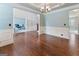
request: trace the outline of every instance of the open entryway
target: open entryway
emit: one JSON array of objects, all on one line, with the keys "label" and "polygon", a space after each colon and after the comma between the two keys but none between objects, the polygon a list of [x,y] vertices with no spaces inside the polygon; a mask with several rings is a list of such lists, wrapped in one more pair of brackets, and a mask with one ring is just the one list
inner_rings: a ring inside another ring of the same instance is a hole
[{"label": "open entryway", "polygon": [[29,12],[22,9],[16,8],[14,8],[13,11],[13,26],[14,32],[18,33],[23,32],[31,31],[35,31],[39,32],[39,29],[40,25],[39,27],[40,21],[40,15],[35,13]]}]

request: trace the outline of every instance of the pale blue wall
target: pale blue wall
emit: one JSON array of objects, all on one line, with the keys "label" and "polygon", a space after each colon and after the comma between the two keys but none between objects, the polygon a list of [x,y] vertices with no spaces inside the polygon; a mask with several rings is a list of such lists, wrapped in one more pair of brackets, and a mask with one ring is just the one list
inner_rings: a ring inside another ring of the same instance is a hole
[{"label": "pale blue wall", "polygon": [[[46,26],[59,27],[69,27],[69,15],[68,11],[61,11],[59,12],[52,12],[46,15],[45,18]],[[63,25],[66,24],[66,26]]]},{"label": "pale blue wall", "polygon": [[[40,19],[41,18],[40,24],[41,23],[40,25],[43,26],[51,26],[60,27],[64,27],[64,23],[67,24],[66,27],[69,27],[69,18],[68,11],[63,11],[59,12],[52,13],[54,12],[52,12],[46,15],[47,16],[41,15]],[[0,4],[0,30],[3,29],[8,29],[13,27],[11,26],[12,27],[7,26],[10,24],[9,23],[13,25],[13,8],[8,4]],[[45,18],[44,19],[44,17],[45,17]]]},{"label": "pale blue wall", "polygon": [[0,2],[0,30],[12,28],[12,25],[10,28],[9,24],[13,24],[13,8],[8,4],[1,4]]}]

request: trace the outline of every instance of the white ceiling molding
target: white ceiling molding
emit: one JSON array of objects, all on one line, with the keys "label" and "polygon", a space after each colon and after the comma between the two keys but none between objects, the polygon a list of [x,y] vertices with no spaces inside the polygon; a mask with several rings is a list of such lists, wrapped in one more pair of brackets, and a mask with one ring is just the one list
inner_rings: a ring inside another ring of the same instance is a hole
[{"label": "white ceiling molding", "polygon": [[38,6],[33,3],[31,3],[31,5],[37,8],[40,8]]},{"label": "white ceiling molding", "polygon": [[54,10],[47,13],[46,14],[52,13],[53,12],[57,12],[69,10],[70,11],[74,9],[78,9],[79,8],[79,4],[75,4],[77,5],[74,5],[67,7]]},{"label": "white ceiling molding", "polygon": [[14,7],[12,8],[17,8],[25,10],[31,12],[38,14],[42,14],[40,13],[42,12],[34,10],[30,8],[26,7],[16,3],[14,3],[10,4]]},{"label": "white ceiling molding", "polygon": [[[45,5],[50,8],[50,11],[53,9],[66,5],[65,3],[31,3],[28,5],[30,5],[35,8],[39,10],[41,13],[41,8],[43,7],[44,9]],[[23,4],[27,6],[27,4],[25,3]]]}]

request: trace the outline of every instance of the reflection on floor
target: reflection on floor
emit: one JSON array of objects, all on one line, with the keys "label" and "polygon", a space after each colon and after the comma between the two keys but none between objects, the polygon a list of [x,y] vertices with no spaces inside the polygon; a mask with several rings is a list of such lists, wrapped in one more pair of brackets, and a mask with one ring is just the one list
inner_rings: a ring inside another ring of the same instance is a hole
[{"label": "reflection on floor", "polygon": [[23,56],[60,56],[75,55],[79,55],[79,35],[70,34],[71,36],[70,35],[71,39],[66,39],[53,36],[45,34],[40,35],[39,36],[37,32],[28,32],[24,33],[14,34],[14,44],[13,44],[3,47],[0,48],[0,53],[2,53],[3,55],[7,55],[11,56],[9,55],[17,56],[15,55],[20,56],[22,55]]}]

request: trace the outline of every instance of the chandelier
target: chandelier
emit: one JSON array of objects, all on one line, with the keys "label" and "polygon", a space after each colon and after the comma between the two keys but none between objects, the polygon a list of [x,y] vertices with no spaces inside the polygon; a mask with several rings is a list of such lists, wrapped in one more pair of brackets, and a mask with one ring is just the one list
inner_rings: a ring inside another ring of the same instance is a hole
[{"label": "chandelier", "polygon": [[42,13],[46,13],[52,10],[53,9],[58,7],[64,5],[64,3],[61,3],[54,5],[52,8],[49,3],[43,3],[41,7],[40,6],[40,10]]},{"label": "chandelier", "polygon": [[49,5],[45,3],[41,6],[41,8],[40,9],[42,13],[47,12],[49,12],[51,9]]}]

